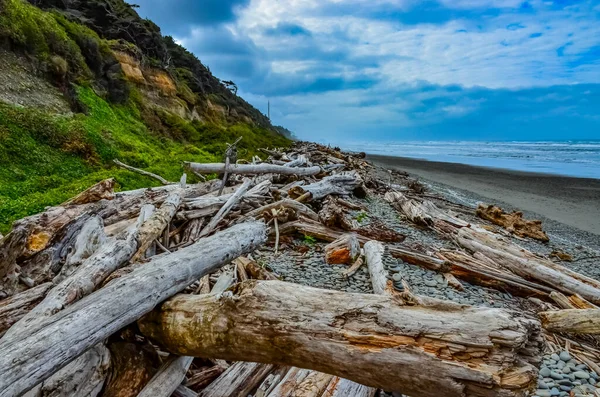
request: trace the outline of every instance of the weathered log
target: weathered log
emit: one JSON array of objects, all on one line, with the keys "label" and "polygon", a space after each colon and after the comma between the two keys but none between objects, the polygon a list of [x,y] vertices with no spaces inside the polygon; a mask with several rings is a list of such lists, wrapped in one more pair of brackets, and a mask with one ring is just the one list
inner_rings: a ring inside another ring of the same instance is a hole
[{"label": "weathered log", "polygon": [[0,337],[4,334],[6,330],[16,323],[38,304],[45,296],[48,291],[53,287],[52,283],[48,282],[15,295],[0,301]]},{"label": "weathered log", "polygon": [[361,385],[346,379],[342,379],[335,377],[328,386],[324,394],[323,392],[323,397],[375,397],[377,389]]},{"label": "weathered log", "polygon": [[[34,253],[29,257],[25,256],[26,259],[21,258],[20,266],[17,266],[17,258],[15,255],[11,271],[10,269],[11,274],[7,274],[5,280],[0,280],[1,285],[0,290],[3,290],[8,296],[21,290],[17,284],[19,280],[24,278],[32,280],[34,284],[44,283],[53,279],[62,268],[77,242],[78,236],[83,228],[90,219],[90,215],[83,214],[60,228],[52,237],[47,246],[38,252]],[[21,255],[26,248],[27,242],[27,234],[36,226],[31,224],[26,223],[17,227],[5,238],[10,239],[19,235],[22,236],[15,239],[14,244],[9,243],[16,254]]]},{"label": "weathered log", "polygon": [[120,167],[128,170],[157,180],[163,185],[168,185],[173,184],[173,182],[169,182],[164,178],[156,174],[136,168],[123,163],[118,160],[119,159],[114,159],[113,161],[116,165]]},{"label": "weathered log", "polygon": [[0,396],[19,395],[46,379],[84,351],[151,310],[156,304],[181,291],[204,275],[216,270],[219,266],[255,249],[266,241],[266,226],[260,223],[248,223],[235,226],[206,239],[201,239],[195,244],[169,255],[162,256],[113,281],[100,290],[86,297],[52,317],[44,319],[37,330],[17,340],[0,340],[0,349],[3,353],[0,359]]},{"label": "weathered log", "polygon": [[502,227],[520,237],[530,237],[545,242],[550,241],[548,236],[542,229],[542,222],[539,220],[530,220],[523,219],[523,213],[519,211],[516,211],[509,214],[505,213],[501,208],[493,205],[487,205],[480,204],[476,212],[479,217]]},{"label": "weathered log", "polygon": [[183,356],[179,357],[174,357],[169,360],[163,365],[149,382],[144,387],[137,396],[140,397],[169,397],[182,382],[194,358],[187,356]]},{"label": "weathered log", "polygon": [[375,221],[368,225],[353,229],[353,233],[354,232],[367,238],[367,239],[376,240],[381,242],[394,243],[399,243],[405,240],[406,236],[390,228],[381,221]]},{"label": "weathered log", "polygon": [[348,294],[336,291],[318,289],[276,281],[255,282],[249,281],[220,296],[178,296],[166,302],[138,323],[142,332],[173,353],[240,361],[251,359],[260,362],[301,367],[340,376],[365,385],[402,392],[414,396],[522,396],[537,383],[537,368],[526,362],[539,363],[543,344],[539,322],[521,316],[515,312],[496,309],[469,307],[448,303],[438,303],[425,306],[402,306],[397,297],[381,295]]},{"label": "weathered log", "polygon": [[246,214],[243,219],[258,219],[266,213],[270,213],[272,209],[288,208],[296,212],[299,216],[303,216],[310,219],[317,221],[319,218],[317,214],[312,210],[308,207],[301,203],[297,201],[288,199],[284,199],[279,201],[265,205],[261,207],[251,211]]},{"label": "weathered log", "polygon": [[226,369],[219,365],[215,365],[213,366],[196,372],[185,382],[185,386],[190,388],[197,389],[202,389],[206,387],[222,374]]},{"label": "weathered log", "polygon": [[290,197],[295,198],[299,197],[307,193],[310,193],[310,200],[319,200],[329,195],[348,195],[352,194],[354,190],[362,184],[362,180],[356,171],[332,175],[327,177],[318,182],[303,186],[297,186],[289,190]]},{"label": "weathered log", "polygon": [[397,209],[401,211],[410,220],[414,223],[423,226],[432,227],[436,221],[443,221],[455,227],[468,227],[469,223],[447,213],[439,208],[430,201],[426,200],[420,201],[406,197],[406,196],[399,192],[389,192],[385,194],[385,199]]},{"label": "weathered log", "polygon": [[213,232],[217,227],[219,223],[239,201],[253,184],[253,180],[247,179],[243,184],[227,201],[221,208],[217,213],[200,233],[200,237],[206,236]]},{"label": "weathered log", "polygon": [[364,264],[364,260],[362,256],[358,256],[360,257],[355,261],[353,265],[342,273],[344,277],[349,278],[353,276],[362,266]]},{"label": "weathered log", "polygon": [[319,218],[320,222],[329,227],[340,228],[347,231],[354,229],[353,221],[348,216],[345,209],[337,203],[337,201],[334,197],[330,197],[330,198],[326,200],[322,208],[319,212]]},{"label": "weathered log", "polygon": [[48,379],[29,392],[25,394],[25,397],[36,397],[40,396],[63,397],[81,396],[92,397],[98,396],[103,389],[108,373],[110,366],[110,355],[109,351],[104,344],[99,344],[84,353]]},{"label": "weathered log", "polygon": [[109,342],[108,347],[110,351],[111,358],[111,362],[108,375],[105,386],[102,393],[102,397],[136,397],[152,377],[159,364],[159,360],[155,350],[146,343],[121,341]]},{"label": "weathered log", "polygon": [[304,155],[299,155],[296,159],[289,162],[283,165],[285,167],[298,167],[305,166],[308,164],[308,160],[306,156]]},{"label": "weathered log", "polygon": [[75,238],[74,244],[69,249],[69,253],[66,258],[65,262],[61,268],[59,274],[52,280],[55,285],[72,275],[83,262],[90,257],[103,245],[107,243],[107,237],[104,231],[104,226],[102,220],[99,216],[93,216],[85,223]]},{"label": "weathered log", "polygon": [[[267,174],[270,173],[284,175],[298,175],[307,176],[319,174],[321,172],[321,168],[317,166],[311,167],[287,167],[265,163],[253,165],[239,164],[230,165],[227,170],[230,174],[249,175]],[[195,172],[205,174],[220,173],[224,173],[226,169],[226,165],[223,163],[192,163],[186,162],[185,166]]]},{"label": "weathered log", "polygon": [[365,255],[368,268],[374,293],[383,295],[386,294],[388,275],[384,268],[382,260],[385,248],[380,242],[374,241],[369,241],[364,246]]},{"label": "weathered log", "polygon": [[185,386],[181,385],[179,386],[178,386],[176,390],[173,392],[172,397],[197,397],[198,395],[197,393]]},{"label": "weathered log", "polygon": [[334,376],[315,371],[311,371],[303,369],[291,368],[284,378],[266,397],[321,397]]},{"label": "weathered log", "polygon": [[104,180],[89,188],[75,197],[62,204],[62,206],[71,205],[77,205],[93,203],[103,200],[110,200],[114,199],[114,188],[116,183],[115,179],[111,178],[110,179]]},{"label": "weathered log", "polygon": [[218,378],[205,389],[198,394],[198,397],[247,397],[263,380],[274,369],[274,365],[249,362],[237,362],[231,366]]},{"label": "weathered log", "polygon": [[500,240],[490,233],[477,232],[468,228],[463,228],[458,231],[456,239],[460,245],[474,252],[478,252],[505,268],[522,277],[537,281],[569,295],[578,293],[585,299],[595,304],[600,304],[600,282],[575,272],[553,262],[536,257],[531,253],[512,243]]},{"label": "weathered log", "polygon": [[253,279],[262,280],[278,280],[278,278],[272,273],[260,266],[255,262],[245,257],[241,257],[236,260],[243,265],[245,269],[250,275]]},{"label": "weathered log", "polygon": [[169,195],[158,210],[157,210],[141,225],[137,234],[137,250],[131,259],[135,262],[139,261],[145,254],[155,240],[160,237],[171,221],[178,209],[182,201],[183,188],[176,190]]},{"label": "weathered log", "polygon": [[578,334],[600,334],[600,309],[569,309],[566,310],[542,312],[538,313],[544,328],[551,332],[564,332]]},{"label": "weathered log", "polygon": [[509,292],[515,296],[547,298],[548,294],[552,292],[552,288],[539,284],[528,281],[518,276],[501,269],[496,265],[496,269],[485,265],[480,261],[461,252],[444,251],[439,255],[447,260],[448,268],[445,270],[454,276],[470,283]]},{"label": "weathered log", "polygon": [[327,264],[345,264],[352,265],[357,260],[360,255],[360,244],[356,234],[350,233],[351,234],[346,234],[340,237],[325,247],[325,256]]}]

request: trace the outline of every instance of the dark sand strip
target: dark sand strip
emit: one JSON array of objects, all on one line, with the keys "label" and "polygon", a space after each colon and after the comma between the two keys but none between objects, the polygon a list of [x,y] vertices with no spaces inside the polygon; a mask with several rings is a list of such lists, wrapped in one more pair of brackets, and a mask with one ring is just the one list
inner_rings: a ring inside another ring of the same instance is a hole
[{"label": "dark sand strip", "polygon": [[402,170],[428,180],[471,192],[489,199],[488,203],[493,204],[496,200],[507,203],[522,210],[534,212],[575,228],[600,235],[600,179],[576,178],[472,166],[462,164],[435,162],[408,158],[372,155],[368,155],[368,159],[388,169]]}]

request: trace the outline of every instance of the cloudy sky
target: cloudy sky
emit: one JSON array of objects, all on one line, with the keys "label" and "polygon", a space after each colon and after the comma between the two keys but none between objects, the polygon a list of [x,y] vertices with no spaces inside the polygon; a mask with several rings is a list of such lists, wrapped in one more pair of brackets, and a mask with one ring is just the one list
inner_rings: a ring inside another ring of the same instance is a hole
[{"label": "cloudy sky", "polygon": [[140,15],[150,18],[197,56],[217,77],[235,81],[240,88],[239,94],[265,113],[269,99],[273,122],[287,127],[304,139],[334,142],[342,140],[441,139],[524,140],[576,139],[600,139],[600,0],[173,0],[137,0]]}]

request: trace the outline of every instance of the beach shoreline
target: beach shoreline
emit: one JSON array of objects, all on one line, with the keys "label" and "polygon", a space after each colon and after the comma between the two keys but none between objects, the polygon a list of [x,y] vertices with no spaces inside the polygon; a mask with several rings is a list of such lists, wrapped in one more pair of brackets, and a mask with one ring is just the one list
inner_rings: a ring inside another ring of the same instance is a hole
[{"label": "beach shoreline", "polygon": [[582,178],[474,166],[456,163],[437,162],[411,158],[377,155],[367,155],[367,159],[385,168],[400,171],[404,171],[425,181],[440,184],[463,193],[465,197],[470,195],[470,205],[475,201],[481,201],[491,204],[500,204],[531,213],[585,232],[600,236],[600,179]]}]

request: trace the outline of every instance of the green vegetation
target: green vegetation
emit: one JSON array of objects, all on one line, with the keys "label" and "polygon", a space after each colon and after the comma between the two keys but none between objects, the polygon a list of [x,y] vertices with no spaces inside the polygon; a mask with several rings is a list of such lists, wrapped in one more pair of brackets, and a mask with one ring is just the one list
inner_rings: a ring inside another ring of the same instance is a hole
[{"label": "green vegetation", "polygon": [[315,244],[316,244],[317,240],[313,237],[308,235],[304,235],[303,240],[303,242],[307,245],[311,246]]},{"label": "green vegetation", "polygon": [[[59,204],[100,180],[115,177],[120,189],[126,190],[157,185],[153,180],[113,166],[112,160],[117,158],[126,163],[159,174],[169,180],[177,181],[182,173],[181,162],[186,161],[212,162],[221,160],[227,144],[242,136],[238,158],[251,158],[260,147],[287,146],[291,141],[276,132],[261,113],[230,92],[191,54],[168,38],[163,38],[158,27],[149,21],[143,20],[122,0],[111,0],[106,4],[119,12],[101,15],[105,0],[78,2],[86,21],[102,21],[107,25],[89,24],[94,30],[67,18],[53,7],[51,1],[42,1],[50,11],[45,11],[22,0],[0,0],[0,45],[10,43],[10,49],[27,54],[40,74],[48,77],[69,99],[75,115],[55,115],[37,110],[0,103],[0,233],[6,233],[14,220],[42,211],[47,206]],[[179,96],[191,106],[202,105],[208,98],[215,103],[221,103],[237,117],[201,117],[213,122],[188,121],[148,101],[137,88],[126,79],[111,49],[117,49],[131,53],[155,66],[162,63],[149,60],[169,58],[168,54],[175,54],[170,75],[175,77]],[[116,35],[126,29],[133,29],[127,37],[145,38],[143,42],[129,43]],[[240,120],[252,120],[254,125],[244,124]]]},{"label": "green vegetation", "polygon": [[5,233],[14,220],[43,210],[46,206],[59,204],[98,181],[111,177],[115,177],[121,190],[126,190],[157,185],[153,180],[112,166],[112,160],[117,158],[126,163],[159,174],[169,180],[177,181],[182,173],[181,165],[183,161],[211,162],[221,160],[227,142],[233,142],[238,136],[243,136],[240,155],[255,155],[257,147],[287,145],[286,139],[269,131],[245,125],[237,125],[227,128],[188,122],[175,116],[169,117],[165,122],[177,135],[177,139],[153,133],[140,120],[140,109],[131,103],[127,105],[112,105],[96,95],[92,89],[80,87],[78,91],[79,100],[87,107],[89,115],[54,116],[31,109],[20,108],[0,103],[0,194],[0,232]]},{"label": "green vegetation", "polygon": [[364,211],[362,211],[356,215],[355,219],[360,223],[362,223],[368,216],[368,214]]}]

